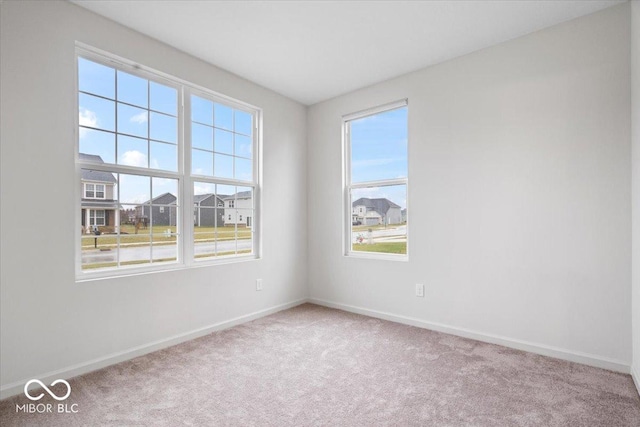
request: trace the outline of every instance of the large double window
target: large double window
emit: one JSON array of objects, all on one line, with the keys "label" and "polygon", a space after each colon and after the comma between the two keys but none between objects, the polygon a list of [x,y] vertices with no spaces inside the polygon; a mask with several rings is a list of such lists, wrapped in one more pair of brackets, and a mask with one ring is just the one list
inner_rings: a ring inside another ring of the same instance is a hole
[{"label": "large double window", "polygon": [[408,219],[407,203],[408,171],[407,142],[407,125],[408,109],[406,100],[349,115],[343,118],[344,140],[345,195],[345,255],[398,259],[407,258],[407,234]]},{"label": "large double window", "polygon": [[77,163],[80,194],[79,223],[78,278],[115,275],[130,271],[185,266],[221,260],[257,257],[257,199],[259,194],[257,137],[260,111],[254,107],[121,59],[78,48],[77,54],[78,126]]}]

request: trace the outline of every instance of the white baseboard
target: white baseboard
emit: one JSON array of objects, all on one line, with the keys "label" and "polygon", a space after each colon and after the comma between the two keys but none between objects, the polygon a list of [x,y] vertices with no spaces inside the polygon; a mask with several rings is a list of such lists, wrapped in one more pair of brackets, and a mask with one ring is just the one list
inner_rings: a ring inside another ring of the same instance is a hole
[{"label": "white baseboard", "polygon": [[222,330],[266,316],[305,303],[308,299],[302,299],[272,307],[235,318],[164,339],[156,341],[102,357],[47,373],[42,373],[23,380],[14,382],[0,387],[0,399],[4,399],[23,392],[24,385],[31,379],[38,379],[48,385],[56,379],[68,379],[118,363],[203,336],[213,332]]},{"label": "white baseboard", "polygon": [[[551,357],[623,373],[628,374],[632,371],[629,364],[621,361],[584,353],[524,341],[442,324],[390,313],[313,298],[309,298],[308,302],[319,305],[400,323],[472,339]],[[640,381],[640,376],[635,378]]]},{"label": "white baseboard", "polygon": [[638,369],[638,367],[632,364],[631,369],[631,375],[635,385],[637,391],[640,396],[640,372]]}]

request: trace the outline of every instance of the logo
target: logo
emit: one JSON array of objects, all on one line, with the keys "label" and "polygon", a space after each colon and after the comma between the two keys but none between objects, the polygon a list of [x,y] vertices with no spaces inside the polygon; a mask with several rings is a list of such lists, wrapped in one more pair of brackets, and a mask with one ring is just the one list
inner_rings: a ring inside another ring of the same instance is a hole
[{"label": "logo", "polygon": [[67,388],[67,391],[65,395],[61,397],[58,396],[54,393],[43,383],[39,380],[33,379],[25,384],[24,391],[26,397],[33,401],[40,400],[44,395],[44,393],[39,394],[38,396],[31,396],[28,389],[31,384],[36,383],[40,385],[50,396],[59,401],[62,401],[68,398],[71,393],[71,388],[70,384],[66,381],[62,379],[56,380],[49,385],[52,387],[60,383],[65,384]]},{"label": "logo", "polygon": [[[55,413],[59,414],[64,413],[78,413],[78,404],[59,403],[54,405],[50,403],[29,403],[27,404],[16,404],[16,412],[28,413],[32,414],[37,413]],[[54,381],[49,385],[52,387],[58,384],[64,384],[66,387],[66,393],[60,397],[51,390],[41,381],[37,379],[32,379],[25,384],[24,389],[25,396],[32,401],[38,401],[44,397],[45,393],[43,392],[34,397],[30,392],[29,387],[33,384],[37,384],[54,399],[60,402],[65,400],[71,395],[71,386],[66,380],[60,379]]]}]

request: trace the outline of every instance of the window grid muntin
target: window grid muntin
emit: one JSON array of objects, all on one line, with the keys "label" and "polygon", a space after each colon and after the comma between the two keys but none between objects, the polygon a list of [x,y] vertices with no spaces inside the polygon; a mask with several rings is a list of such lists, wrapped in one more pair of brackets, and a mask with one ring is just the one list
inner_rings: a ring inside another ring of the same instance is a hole
[{"label": "window grid muntin", "polygon": [[[77,57],[85,59],[110,68],[116,71],[121,70],[147,80],[147,84],[156,83],[175,88],[178,96],[177,116],[152,108],[150,103],[146,110],[149,116],[153,112],[177,118],[177,140],[175,145],[177,153],[177,170],[152,169],[150,164],[141,171],[134,167],[117,163],[117,152],[115,163],[101,164],[76,158],[76,167],[113,172],[140,174],[152,177],[167,177],[179,179],[178,188],[185,189],[185,183],[190,182],[195,175],[190,173],[190,154],[184,155],[190,148],[188,122],[189,118],[187,97],[192,93],[203,94],[224,107],[241,111],[248,114],[251,120],[251,159],[237,156],[251,161],[252,181],[224,178],[214,178],[221,184],[227,185],[252,186],[254,210],[252,222],[252,249],[249,257],[238,255],[237,260],[259,258],[259,213],[256,205],[259,195],[261,143],[259,144],[261,112],[258,108],[223,95],[214,93],[210,90],[196,86],[191,83],[139,65],[125,59],[115,57],[108,53],[94,49],[77,42]],[[193,263],[193,248],[188,248],[189,240],[178,240],[178,263],[184,267],[190,267]],[[78,280],[90,279],[105,276],[110,277],[125,274],[122,269],[108,269],[107,274],[85,275],[80,266],[80,246],[78,246],[78,275]],[[127,136],[137,138],[134,134],[112,131],[90,126],[80,126],[76,108],[77,129],[85,128],[91,131]],[[113,101],[111,98],[85,91],[76,90],[79,92]],[[148,131],[147,140],[162,144],[168,142],[152,138]],[[187,201],[193,196],[184,191],[180,197]],[[158,270],[145,265],[141,272]],[[117,101],[138,108],[134,103]],[[179,225],[188,226],[188,222],[179,221]],[[237,132],[240,136],[250,136],[243,132]],[[203,176],[198,179],[207,180],[211,177]],[[177,210],[183,214],[184,206]],[[114,115],[114,120],[117,125],[117,116]],[[150,89],[147,95],[151,96]],[[82,233],[82,238],[87,237]]]},{"label": "window grid muntin", "polygon": [[[147,167],[143,169],[169,171],[165,169],[155,169],[151,167],[151,143],[153,142],[176,146],[176,171],[180,172],[181,161],[179,143],[182,125],[180,119],[181,114],[180,101],[184,86],[169,79],[158,77],[152,72],[145,71],[129,65],[92,52],[88,52],[78,49],[77,57],[114,69],[114,98],[79,89],[79,83],[77,86],[78,100],[81,94],[109,101],[114,103],[114,130],[78,124],[78,128],[109,133],[115,136],[114,159],[116,163],[107,163],[111,165],[124,165],[119,160],[119,145],[117,135],[145,140],[147,144]],[[128,102],[121,102],[118,97],[118,70],[146,80],[147,88],[147,108]],[[146,129],[147,133],[146,137],[126,132],[119,131],[118,120],[118,104],[147,111]],[[176,90],[176,116],[151,108],[151,86],[152,82]],[[151,137],[151,112],[177,119],[176,120],[176,144]],[[79,102],[77,112],[81,111]]]}]

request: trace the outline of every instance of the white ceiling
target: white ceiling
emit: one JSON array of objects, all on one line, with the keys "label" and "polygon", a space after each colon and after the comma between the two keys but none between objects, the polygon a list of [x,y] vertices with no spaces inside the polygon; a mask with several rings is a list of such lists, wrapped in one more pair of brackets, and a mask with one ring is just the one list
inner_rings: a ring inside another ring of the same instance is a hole
[{"label": "white ceiling", "polygon": [[238,1],[143,0],[118,1],[108,0],[98,1],[70,0],[77,4],[206,61],[303,103],[309,105],[415,70],[459,56],[626,1],[541,0],[519,1]]}]

